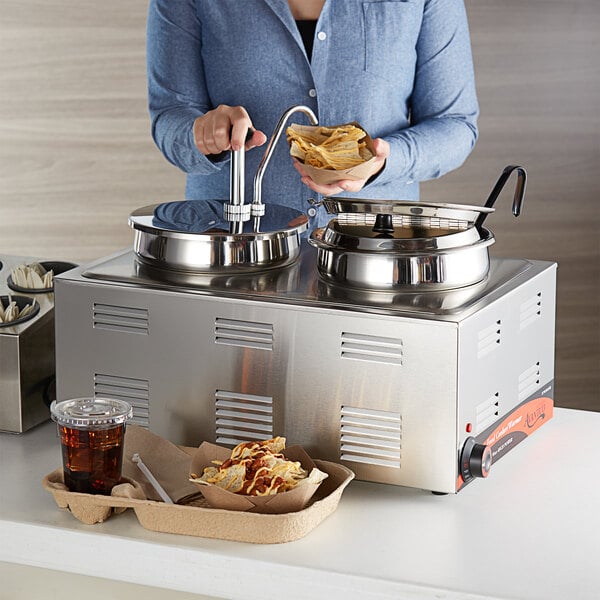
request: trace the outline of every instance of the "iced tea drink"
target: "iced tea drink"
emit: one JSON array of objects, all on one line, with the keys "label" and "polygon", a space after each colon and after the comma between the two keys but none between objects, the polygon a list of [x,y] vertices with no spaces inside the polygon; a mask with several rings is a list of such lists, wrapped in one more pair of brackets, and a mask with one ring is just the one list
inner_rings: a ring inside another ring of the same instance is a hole
[{"label": "iced tea drink", "polygon": [[57,422],[61,445],[63,464],[64,482],[70,491],[94,494],[110,494],[111,489],[121,480],[124,439],[126,423],[132,416],[132,408],[129,403],[119,400],[104,398],[81,398],[59,402],[53,402],[51,408],[52,419]]}]

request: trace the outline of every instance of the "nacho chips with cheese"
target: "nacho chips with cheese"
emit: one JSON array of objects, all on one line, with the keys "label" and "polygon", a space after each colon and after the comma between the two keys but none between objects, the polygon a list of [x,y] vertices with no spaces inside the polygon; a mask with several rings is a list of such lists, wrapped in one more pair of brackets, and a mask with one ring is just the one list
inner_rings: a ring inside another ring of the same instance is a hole
[{"label": "nacho chips with cheese", "polygon": [[301,466],[300,462],[290,461],[281,453],[285,448],[285,438],[277,437],[272,439],[260,442],[246,442],[238,444],[232,451],[230,458],[223,462],[219,461],[212,461],[216,466],[206,467],[202,475],[192,474],[190,480],[199,483],[212,484],[234,493],[257,496],[265,496],[287,491],[295,488],[303,482],[318,483],[328,476],[315,468],[309,473]]},{"label": "nacho chips with cheese", "polygon": [[365,131],[353,124],[343,125],[332,127],[317,126],[311,127],[293,125],[286,129],[286,136],[289,143],[291,156],[296,158],[305,164],[318,168],[332,170],[341,170],[351,168],[368,160],[373,157],[364,140],[367,135]]}]

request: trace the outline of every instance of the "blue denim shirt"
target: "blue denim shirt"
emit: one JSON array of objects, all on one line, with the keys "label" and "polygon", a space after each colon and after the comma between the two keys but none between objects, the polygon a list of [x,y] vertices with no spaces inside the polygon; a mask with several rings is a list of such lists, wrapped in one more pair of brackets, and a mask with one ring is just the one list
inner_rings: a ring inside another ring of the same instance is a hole
[{"label": "blue denim shirt", "polygon": [[[477,135],[477,103],[467,20],[463,0],[326,0],[316,28],[312,58],[309,62],[287,0],[151,0],[149,5],[147,53],[149,100],[153,139],[167,159],[187,174],[186,199],[229,199],[229,160],[214,162],[200,153],[194,145],[192,127],[194,119],[221,104],[245,106],[255,126],[270,137],[282,113],[292,105],[305,104],[317,114],[321,125],[333,125],[357,120],[373,138],[382,137],[392,146],[384,171],[359,193],[343,195],[369,198],[418,199],[418,182],[440,176],[461,165],[474,146]],[[289,205],[305,211],[315,193],[302,184],[292,164],[283,135],[263,179],[263,201]],[[252,180],[266,146],[246,152],[246,199],[252,198]],[[307,123],[305,115],[297,114],[289,122]],[[320,214],[319,222],[327,221],[326,215]]]}]

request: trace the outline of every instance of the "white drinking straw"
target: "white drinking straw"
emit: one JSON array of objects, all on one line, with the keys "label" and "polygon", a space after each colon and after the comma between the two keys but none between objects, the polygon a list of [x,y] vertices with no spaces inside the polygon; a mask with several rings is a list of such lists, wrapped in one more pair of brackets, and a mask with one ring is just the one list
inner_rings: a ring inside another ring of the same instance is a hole
[{"label": "white drinking straw", "polygon": [[138,453],[134,453],[131,460],[135,463],[145,476],[164,502],[167,503],[173,504],[173,500],[169,496],[164,489],[159,483],[148,468],[143,462]]}]

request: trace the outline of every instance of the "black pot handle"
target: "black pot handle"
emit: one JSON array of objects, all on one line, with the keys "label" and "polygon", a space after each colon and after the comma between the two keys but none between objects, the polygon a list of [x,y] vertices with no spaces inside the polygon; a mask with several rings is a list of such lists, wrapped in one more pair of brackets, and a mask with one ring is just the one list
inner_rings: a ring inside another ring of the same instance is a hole
[{"label": "black pot handle", "polygon": [[[485,208],[492,208],[503,188],[513,171],[517,171],[517,179],[512,208],[512,213],[516,218],[520,215],[525,193],[527,176],[525,169],[517,165],[510,165],[505,167],[490,194],[485,204]],[[475,223],[475,227],[480,227],[483,223],[489,213],[481,213]]]}]

